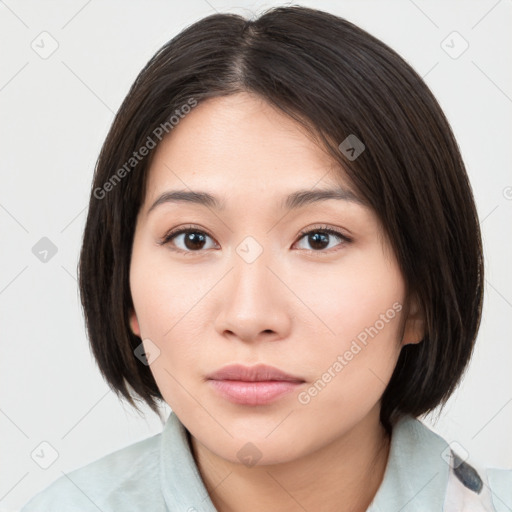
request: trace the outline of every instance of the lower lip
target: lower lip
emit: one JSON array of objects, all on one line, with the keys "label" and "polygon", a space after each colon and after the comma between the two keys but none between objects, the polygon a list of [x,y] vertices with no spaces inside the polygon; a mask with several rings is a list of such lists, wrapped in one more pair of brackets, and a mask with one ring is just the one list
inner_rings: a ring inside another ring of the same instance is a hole
[{"label": "lower lip", "polygon": [[294,391],[302,384],[302,382],[280,381],[262,381],[254,382],[227,380],[209,380],[212,387],[225,398],[236,404],[251,405],[264,405],[269,403],[284,395]]}]

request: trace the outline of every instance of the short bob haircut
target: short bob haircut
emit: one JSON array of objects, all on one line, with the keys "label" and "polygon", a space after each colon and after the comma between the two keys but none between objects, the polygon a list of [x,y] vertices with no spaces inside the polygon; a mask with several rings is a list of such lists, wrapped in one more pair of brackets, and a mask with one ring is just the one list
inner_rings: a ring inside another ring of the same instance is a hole
[{"label": "short bob haircut", "polygon": [[[156,413],[163,398],[149,368],[133,354],[141,340],[129,328],[129,317],[133,307],[129,283],[131,252],[137,215],[145,196],[147,178],[154,150],[139,151],[141,147],[151,148],[161,140],[162,126],[167,133],[192,106],[207,99],[246,91],[259,96],[302,125],[324,151],[344,169],[354,189],[378,216],[399,264],[409,295],[415,293],[425,318],[425,336],[420,343],[403,346],[394,373],[382,396],[380,419],[388,431],[405,413],[417,417],[445,404],[459,382],[470,360],[480,323],[483,298],[483,261],[481,235],[472,191],[458,145],[439,104],[420,76],[391,48],[354,24],[327,12],[299,6],[271,8],[252,20],[230,13],[212,14],[187,27],[158,51],[140,72],[118,111],[100,153],[96,165],[79,264],[79,287],[91,349],[101,372],[112,390],[138,410],[136,402],[145,402]],[[355,159],[339,146],[352,133],[364,144],[365,150]]]}]

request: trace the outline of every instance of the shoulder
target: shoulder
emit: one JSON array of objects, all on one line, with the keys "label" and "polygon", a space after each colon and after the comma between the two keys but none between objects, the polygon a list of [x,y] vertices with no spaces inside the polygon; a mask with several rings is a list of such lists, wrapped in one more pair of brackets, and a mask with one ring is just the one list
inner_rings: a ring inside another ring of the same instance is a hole
[{"label": "shoulder", "polygon": [[512,509],[512,469],[488,468],[485,471],[486,477],[496,512],[510,512]]},{"label": "shoulder", "polygon": [[65,473],[27,502],[20,512],[55,512],[65,510],[69,512],[77,511],[84,512],[101,510],[105,512],[117,510],[130,511],[149,509],[158,511],[161,505],[163,511],[159,473],[160,457],[160,442],[161,434],[157,434],[106,455],[101,458],[75,470]]},{"label": "shoulder", "polygon": [[457,512],[461,510],[470,510],[476,512],[503,512],[512,510],[512,469],[484,468],[463,460],[451,449],[450,458],[450,470],[446,494],[444,512]]},{"label": "shoulder", "polygon": [[469,460],[463,448],[456,443],[449,443],[418,419],[408,416],[403,418],[393,427],[389,459],[382,483],[370,507],[368,512],[386,512],[390,510],[400,510],[404,512],[419,512],[436,510],[446,512],[497,512],[512,511],[512,469],[502,469],[486,468],[477,461]]},{"label": "shoulder", "polygon": [[443,511],[448,512],[458,512],[464,510],[475,512],[503,512],[512,510],[512,469],[503,469],[484,467],[479,461],[467,460],[467,452],[459,445],[452,446],[440,436],[429,429],[422,423],[416,420],[415,429],[424,431],[427,437],[436,437],[444,447],[440,457],[449,467]]}]

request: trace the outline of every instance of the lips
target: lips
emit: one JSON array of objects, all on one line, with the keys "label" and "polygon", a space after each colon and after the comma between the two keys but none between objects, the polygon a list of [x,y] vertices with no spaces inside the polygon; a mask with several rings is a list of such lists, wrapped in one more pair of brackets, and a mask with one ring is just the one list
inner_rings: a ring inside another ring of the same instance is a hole
[{"label": "lips", "polygon": [[250,366],[237,365],[235,364],[226,366],[208,376],[208,379],[215,380],[229,380],[249,382],[277,381],[300,382],[306,382],[302,378],[291,375],[274,367],[262,364],[249,367]]},{"label": "lips", "polygon": [[224,367],[208,376],[208,383],[217,394],[233,403],[240,405],[260,406],[268,404],[294,391],[305,382],[302,378],[289,374],[274,367],[260,364],[255,366],[231,365]]}]

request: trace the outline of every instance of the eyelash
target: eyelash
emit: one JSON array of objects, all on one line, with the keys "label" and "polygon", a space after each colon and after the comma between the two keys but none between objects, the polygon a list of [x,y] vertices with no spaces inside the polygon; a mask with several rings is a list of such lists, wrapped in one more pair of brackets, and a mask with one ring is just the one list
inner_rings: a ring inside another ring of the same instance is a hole
[{"label": "eyelash", "polygon": [[[348,243],[352,242],[352,239],[340,232],[327,226],[323,225],[304,230],[299,233],[296,243],[309,234],[314,233],[321,233],[331,235],[339,238],[341,241],[337,249],[322,250],[304,249],[307,251],[316,255],[330,254],[341,249],[339,246],[343,246]],[[213,240],[213,237],[203,230],[203,229],[193,225],[189,225],[175,230],[172,230],[165,234],[163,238],[158,241],[158,245],[167,245],[174,238],[182,234],[193,233],[198,233],[206,235]],[[188,256],[198,254],[205,251],[186,251],[176,248],[172,248],[172,250]]]}]

